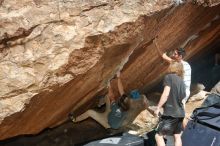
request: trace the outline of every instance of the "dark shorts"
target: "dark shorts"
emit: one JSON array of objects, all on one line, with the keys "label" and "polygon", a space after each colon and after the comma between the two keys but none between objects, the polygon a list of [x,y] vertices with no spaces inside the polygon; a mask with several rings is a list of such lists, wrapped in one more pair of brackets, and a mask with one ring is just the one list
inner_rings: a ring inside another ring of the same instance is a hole
[{"label": "dark shorts", "polygon": [[168,116],[163,116],[161,117],[156,130],[158,134],[163,135],[169,135],[180,134],[183,129],[182,125],[183,121],[184,118],[176,118]]}]

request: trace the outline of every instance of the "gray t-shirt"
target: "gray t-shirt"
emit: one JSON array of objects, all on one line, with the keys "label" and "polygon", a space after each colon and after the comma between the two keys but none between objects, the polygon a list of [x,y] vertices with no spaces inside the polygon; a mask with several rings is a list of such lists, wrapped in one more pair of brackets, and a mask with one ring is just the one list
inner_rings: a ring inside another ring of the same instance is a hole
[{"label": "gray t-shirt", "polygon": [[185,89],[185,85],[183,81],[180,77],[175,74],[169,74],[165,76],[164,81],[164,87],[167,86],[171,87],[170,88],[170,91],[169,96],[164,106],[164,111],[163,115],[167,116],[176,117],[185,117],[185,112],[183,107],[182,100],[186,95]]},{"label": "gray t-shirt", "polygon": [[118,105],[117,103],[112,103],[111,106],[111,111],[108,116],[108,122],[111,128],[116,129],[120,128],[121,127],[125,126],[132,123],[135,119],[139,113],[145,109],[146,109],[145,105],[146,99],[145,95],[140,95],[142,96],[138,99],[131,99],[129,96],[128,100],[129,104],[129,109],[127,111],[123,111]]},{"label": "gray t-shirt", "polygon": [[114,102],[114,103],[111,104],[111,111],[108,115],[108,122],[111,128],[116,129],[117,129],[121,127],[124,120],[125,120],[127,112],[123,111],[118,105],[118,104]]}]

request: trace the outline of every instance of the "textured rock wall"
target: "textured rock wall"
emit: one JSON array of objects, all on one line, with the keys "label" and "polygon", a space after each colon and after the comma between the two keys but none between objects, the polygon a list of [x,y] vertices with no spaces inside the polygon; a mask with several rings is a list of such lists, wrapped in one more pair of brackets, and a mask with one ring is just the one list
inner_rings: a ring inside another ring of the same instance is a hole
[{"label": "textured rock wall", "polygon": [[[166,8],[173,3],[168,2],[164,4],[158,5],[153,1],[150,3],[142,1],[108,1],[104,0],[92,1],[88,0],[82,1],[66,1],[34,0],[16,1],[12,0],[6,1],[2,0],[0,4],[0,66],[1,70],[0,75],[0,123],[7,117],[15,113],[19,113],[18,116],[13,116],[12,123],[8,122],[3,122],[8,125],[14,124],[25,131],[17,133],[35,133],[51,125],[55,121],[63,119],[76,103],[66,106],[66,102],[72,103],[72,100],[66,99],[62,95],[58,94],[59,97],[52,96],[70,86],[75,86],[71,84],[63,85],[72,80],[76,79],[76,82],[80,81],[80,86],[86,86],[85,91],[80,91],[77,96],[76,101],[88,94],[89,90],[88,86],[91,87],[97,76],[101,77],[101,67],[99,72],[90,77],[92,81],[87,83],[83,76],[97,64],[103,60],[108,60],[107,66],[113,65],[104,79],[108,81],[117,69],[123,56],[123,49],[127,49],[128,37],[133,38],[141,32],[134,33],[136,30],[141,31],[139,27],[134,27],[133,30],[126,30],[127,26],[119,28],[119,31],[115,31],[115,27],[127,22],[129,23],[135,21],[141,14],[145,15],[161,9]],[[31,112],[29,116],[34,121],[28,121],[33,130],[25,130],[24,127],[13,121],[19,118],[24,122],[28,118],[21,117],[23,110]],[[111,56],[107,55],[110,49],[115,49],[120,48],[118,52],[112,53],[112,56],[117,55],[114,59],[118,60],[113,64],[110,63]],[[39,119],[44,126],[40,129],[33,126],[35,118]],[[62,114],[62,118],[50,115],[50,112]],[[100,78],[92,89],[96,88],[103,78]],[[62,86],[57,93],[50,93]],[[69,96],[73,96],[77,89],[74,90]],[[56,111],[57,107],[61,107],[60,111]],[[1,131],[6,134],[2,126]],[[43,121],[45,118],[50,120]],[[107,33],[102,36],[103,33]]]},{"label": "textured rock wall", "polygon": [[196,2],[198,4],[205,6],[214,6],[219,4],[220,2],[220,0],[194,0],[194,2]]},{"label": "textured rock wall", "polygon": [[[5,117],[22,110],[25,103],[29,103],[31,97],[43,91],[52,91],[56,86],[60,86],[75,78],[79,75],[84,74],[96,64],[104,54],[104,48],[112,45],[110,44],[97,44],[91,39],[85,39],[90,36],[94,36],[114,30],[116,26],[128,22],[134,21],[142,14],[146,14],[151,13],[155,7],[155,11],[168,5],[154,7],[146,2],[136,1],[121,1],[123,2],[101,0],[97,1],[92,1],[88,0],[82,1],[52,1],[32,0],[18,1],[10,0],[8,1],[1,1],[0,14],[0,61],[0,84],[1,90],[0,92],[1,102],[3,106],[2,110],[4,115],[0,116],[0,122]],[[126,42],[126,36],[117,39],[109,38],[116,42],[111,46],[121,45],[123,41]],[[11,105],[10,107],[5,105]]]},{"label": "textured rock wall", "polygon": [[65,0],[57,1],[26,0],[21,2],[17,0],[0,1],[0,66],[1,70],[0,75],[0,118],[1,122],[0,129],[0,139],[4,139],[10,137],[22,134],[35,134],[48,127],[53,127],[65,121],[69,112],[72,110],[78,113],[82,113],[92,105],[96,95],[105,90],[106,84],[115,74],[117,71],[122,69],[122,79],[126,92],[134,88],[139,88],[145,91],[149,89],[158,82],[166,68],[158,54],[152,41],[157,34],[159,36],[158,41],[161,51],[169,50],[184,44],[189,53],[188,58],[201,51],[204,46],[207,45],[219,37],[219,6],[210,8],[189,4],[182,4],[181,6],[171,7],[174,2],[168,1],[162,2],[137,0],[135,1],[109,1],[105,0],[93,1],[88,0],[78,1]]}]

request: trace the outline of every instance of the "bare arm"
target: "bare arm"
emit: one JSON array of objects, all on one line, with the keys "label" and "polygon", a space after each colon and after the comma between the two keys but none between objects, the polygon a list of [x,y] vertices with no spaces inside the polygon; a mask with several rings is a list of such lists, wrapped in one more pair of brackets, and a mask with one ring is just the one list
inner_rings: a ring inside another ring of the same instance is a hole
[{"label": "bare arm", "polygon": [[124,86],[123,88],[122,82],[120,77],[120,73],[117,73],[118,81],[117,80],[118,88],[119,92],[121,96],[125,93],[124,90]]},{"label": "bare arm", "polygon": [[115,98],[112,87],[111,88],[111,83],[109,83],[108,86],[108,96],[106,96],[106,103],[109,104],[111,103],[109,102],[114,102],[115,100]]},{"label": "bare arm", "polygon": [[164,53],[163,52],[162,58],[166,61],[170,63],[175,60],[173,60],[173,59],[166,55],[168,54]]},{"label": "bare arm", "polygon": [[169,86],[165,86],[162,94],[159,102],[157,106],[157,108],[155,112],[156,115],[158,116],[160,109],[166,102],[168,98],[170,91],[170,87]]},{"label": "bare arm", "polygon": [[160,108],[164,105],[168,98],[170,91],[170,87],[169,86],[165,86],[164,89],[163,93],[162,94],[159,102],[157,107]]},{"label": "bare arm", "polygon": [[170,63],[174,60],[173,59],[166,55],[168,54],[164,53],[162,54],[157,43],[156,39],[155,38],[154,43],[159,54],[164,60]]}]

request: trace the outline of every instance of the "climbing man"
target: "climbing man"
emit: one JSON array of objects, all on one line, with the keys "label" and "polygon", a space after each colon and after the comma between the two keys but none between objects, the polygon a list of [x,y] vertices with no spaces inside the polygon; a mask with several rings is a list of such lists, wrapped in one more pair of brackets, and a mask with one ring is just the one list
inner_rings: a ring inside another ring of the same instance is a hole
[{"label": "climbing man", "polygon": [[119,72],[117,75],[117,83],[120,96],[119,98],[115,97],[112,90],[111,83],[109,83],[108,88],[108,92],[105,98],[106,107],[104,112],[101,113],[90,109],[84,113],[76,117],[75,118],[73,114],[70,118],[71,118],[73,122],[79,122],[86,119],[90,117],[97,121],[99,123],[104,127],[107,128],[118,129],[129,124],[131,124],[139,113],[147,108],[148,104],[147,100],[145,96],[146,95],[142,95],[136,90],[131,91],[129,95],[125,94],[124,90],[120,76]]}]

